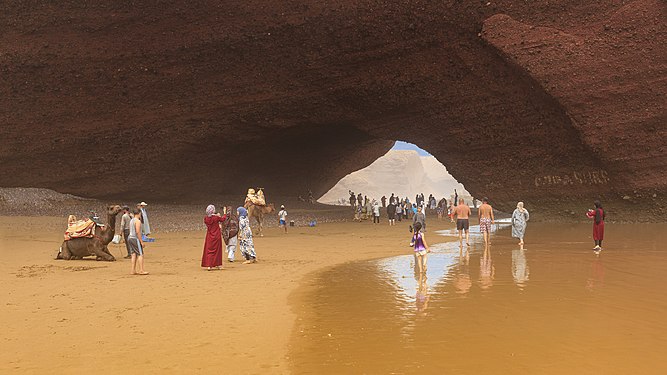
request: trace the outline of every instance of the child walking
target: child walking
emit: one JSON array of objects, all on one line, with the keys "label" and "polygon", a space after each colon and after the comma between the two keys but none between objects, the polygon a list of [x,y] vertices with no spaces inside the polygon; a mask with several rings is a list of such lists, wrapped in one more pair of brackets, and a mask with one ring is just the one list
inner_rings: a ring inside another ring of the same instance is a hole
[{"label": "child walking", "polygon": [[424,273],[426,270],[427,258],[427,254],[431,251],[425,240],[423,232],[421,233],[422,226],[421,222],[417,221],[414,225],[414,233],[410,245],[414,247],[415,261],[417,264],[419,269],[419,273]]}]

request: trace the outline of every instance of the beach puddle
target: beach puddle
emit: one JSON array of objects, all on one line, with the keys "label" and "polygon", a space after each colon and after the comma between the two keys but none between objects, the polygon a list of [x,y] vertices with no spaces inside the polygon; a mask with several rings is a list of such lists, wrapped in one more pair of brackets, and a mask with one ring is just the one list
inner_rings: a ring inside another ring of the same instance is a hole
[{"label": "beach puddle", "polygon": [[[471,247],[461,249],[457,241],[433,245],[425,275],[415,272],[413,255],[406,242],[405,255],[378,260],[345,264],[319,273],[303,290],[302,306],[295,306],[298,316],[289,356],[294,373],[411,374],[415,373],[498,374],[658,374],[667,373],[667,365],[662,359],[667,348],[667,284],[665,277],[667,249],[657,237],[667,229],[667,225],[632,225],[608,224],[604,252],[594,255],[590,225],[532,223],[528,226],[525,250],[520,250],[507,225],[498,225],[490,247],[486,250],[477,227],[472,228]],[[438,241],[435,233],[428,233],[429,243]],[[453,234],[443,230],[445,236]]]}]

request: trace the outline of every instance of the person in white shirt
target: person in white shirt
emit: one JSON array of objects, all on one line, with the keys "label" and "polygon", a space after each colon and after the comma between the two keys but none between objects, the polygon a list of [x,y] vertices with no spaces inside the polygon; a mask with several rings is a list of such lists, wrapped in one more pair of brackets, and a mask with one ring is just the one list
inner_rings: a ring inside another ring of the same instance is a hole
[{"label": "person in white shirt", "polygon": [[287,233],[288,232],[287,221],[288,212],[286,210],[284,205],[281,205],[281,209],[278,214],[279,218],[279,226],[285,227],[284,228],[285,233]]}]

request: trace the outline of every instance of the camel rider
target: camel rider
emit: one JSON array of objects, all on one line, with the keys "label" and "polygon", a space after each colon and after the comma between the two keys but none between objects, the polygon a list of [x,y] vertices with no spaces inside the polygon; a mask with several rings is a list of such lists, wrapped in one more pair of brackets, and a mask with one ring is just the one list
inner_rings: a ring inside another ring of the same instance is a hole
[{"label": "camel rider", "polygon": [[264,195],[262,188],[258,188],[257,192],[254,191],[256,190],[251,188],[247,190],[249,191],[248,192],[245,200],[244,207],[247,208],[251,205],[264,206],[266,206],[266,203]]}]

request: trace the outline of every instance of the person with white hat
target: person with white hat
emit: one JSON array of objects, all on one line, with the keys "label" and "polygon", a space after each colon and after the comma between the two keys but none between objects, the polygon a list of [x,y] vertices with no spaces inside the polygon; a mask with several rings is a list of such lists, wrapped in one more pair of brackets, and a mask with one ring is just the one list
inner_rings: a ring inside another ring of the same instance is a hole
[{"label": "person with white hat", "polygon": [[288,214],[286,210],[284,205],[281,205],[281,209],[278,214],[279,218],[279,228],[280,226],[284,227],[285,233],[287,233],[288,232],[287,219]]},{"label": "person with white hat", "polygon": [[147,203],[143,201],[137,205],[137,207],[141,212],[141,232],[142,236],[149,236],[151,232],[150,226],[147,213],[146,210]]}]

